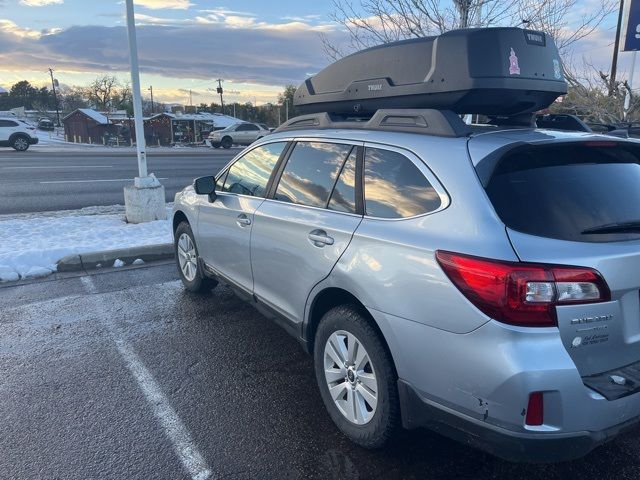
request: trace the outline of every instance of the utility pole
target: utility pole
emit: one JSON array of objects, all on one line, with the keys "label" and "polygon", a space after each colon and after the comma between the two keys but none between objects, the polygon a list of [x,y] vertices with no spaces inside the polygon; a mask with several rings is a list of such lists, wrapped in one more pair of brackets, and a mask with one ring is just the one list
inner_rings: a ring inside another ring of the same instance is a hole
[{"label": "utility pole", "polygon": [[49,70],[52,83],[52,89],[53,93],[56,112],[57,122],[57,126],[60,127],[60,120],[59,107],[57,97],[56,89],[55,80],[53,76],[53,71],[50,67]]},{"label": "utility pole", "polygon": [[151,85],[148,90],[150,91],[151,101],[151,109],[153,115],[155,112],[154,104],[153,93],[153,88]]},{"label": "utility pole", "polygon": [[609,91],[608,93],[610,97],[613,95],[616,79],[617,72],[618,54],[620,41],[622,21],[623,15],[624,4],[624,0],[620,0],[620,4],[617,23],[616,34],[615,38],[611,72],[610,78]]},{"label": "utility pole", "polygon": [[218,94],[219,92],[221,104],[221,110],[224,115],[224,111],[223,92],[223,88],[221,83],[222,81],[222,79],[217,79],[218,85],[217,89],[216,90]]},{"label": "utility pole", "polygon": [[133,0],[125,0],[128,38],[131,69],[131,80],[137,153],[139,176],[134,179],[135,184],[124,186],[125,214],[128,223],[139,223],[166,219],[165,192],[164,188],[153,174],[147,175],[146,144],[142,108],[142,99],[139,72],[138,55]]}]

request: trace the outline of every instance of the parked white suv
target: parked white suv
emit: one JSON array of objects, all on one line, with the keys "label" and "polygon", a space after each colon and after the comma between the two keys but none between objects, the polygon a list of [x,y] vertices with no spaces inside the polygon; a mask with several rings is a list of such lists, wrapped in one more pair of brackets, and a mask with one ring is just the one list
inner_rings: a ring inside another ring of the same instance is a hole
[{"label": "parked white suv", "polygon": [[0,118],[0,147],[11,147],[18,151],[26,151],[30,145],[37,144],[38,142],[38,138],[35,134],[35,127],[32,127],[27,124],[16,119],[6,118]]},{"label": "parked white suv", "polygon": [[221,130],[214,131],[210,133],[208,139],[212,147],[217,148],[221,147],[228,149],[234,144],[241,145],[248,145],[270,133],[268,129],[263,128],[257,124],[244,122],[231,125]]}]

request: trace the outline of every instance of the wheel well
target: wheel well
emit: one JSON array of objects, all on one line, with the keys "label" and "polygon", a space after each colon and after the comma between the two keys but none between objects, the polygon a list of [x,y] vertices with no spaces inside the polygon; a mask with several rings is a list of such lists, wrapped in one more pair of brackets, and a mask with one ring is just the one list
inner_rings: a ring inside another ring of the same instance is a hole
[{"label": "wheel well", "polygon": [[19,132],[12,134],[9,139],[9,142],[11,142],[20,137],[30,140],[30,136],[27,134],[22,132]]},{"label": "wheel well", "polygon": [[174,216],[173,219],[173,232],[175,232],[177,228],[180,223],[185,222],[189,223],[188,220],[187,216],[181,211],[177,211]]},{"label": "wheel well", "polygon": [[358,310],[377,332],[380,338],[391,358],[393,358],[385,338],[377,323],[365,306],[352,294],[344,289],[331,287],[321,291],[314,299],[310,310],[308,323],[304,334],[310,353],[314,352],[313,351],[315,337],[319,323],[322,318],[328,311],[337,306],[346,304],[354,306]]},{"label": "wheel well", "polygon": [[221,141],[225,141],[223,140],[228,139],[232,141],[233,141],[232,137],[229,135],[224,135],[226,136],[222,137]]}]

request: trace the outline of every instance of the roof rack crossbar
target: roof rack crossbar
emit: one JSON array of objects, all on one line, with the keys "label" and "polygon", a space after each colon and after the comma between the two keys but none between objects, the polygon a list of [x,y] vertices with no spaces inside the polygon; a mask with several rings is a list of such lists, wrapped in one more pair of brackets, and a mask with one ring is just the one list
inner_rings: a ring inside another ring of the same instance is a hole
[{"label": "roof rack crossbar", "polygon": [[333,115],[326,112],[304,115],[293,118],[281,125],[275,132],[305,129],[358,129],[415,133],[446,137],[464,137],[470,135],[471,129],[457,114],[449,110],[425,109],[380,109],[369,118]]}]

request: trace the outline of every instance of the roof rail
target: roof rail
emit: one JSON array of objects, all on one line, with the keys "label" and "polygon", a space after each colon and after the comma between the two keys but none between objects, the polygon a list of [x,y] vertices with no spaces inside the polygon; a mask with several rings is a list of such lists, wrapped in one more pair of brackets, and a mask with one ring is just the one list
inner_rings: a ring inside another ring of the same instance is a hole
[{"label": "roof rail", "polygon": [[457,114],[449,110],[425,109],[380,109],[369,118],[342,116],[324,112],[299,116],[289,120],[280,126],[275,132],[305,129],[357,129],[387,131],[411,133],[419,133],[428,135],[448,137],[464,137],[470,135],[472,130]]}]

